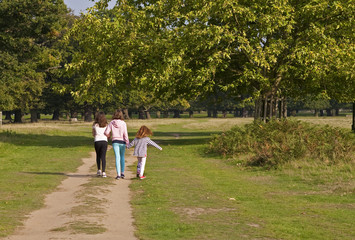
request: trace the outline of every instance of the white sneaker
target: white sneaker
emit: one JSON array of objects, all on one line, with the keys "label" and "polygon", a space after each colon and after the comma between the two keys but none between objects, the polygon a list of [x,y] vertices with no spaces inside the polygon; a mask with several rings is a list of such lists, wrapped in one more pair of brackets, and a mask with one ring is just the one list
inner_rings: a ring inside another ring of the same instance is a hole
[{"label": "white sneaker", "polygon": [[98,176],[102,175],[101,174],[101,170],[98,170],[97,173]]},{"label": "white sneaker", "polygon": [[107,176],[105,172],[103,172],[102,175],[103,178],[106,178]]}]

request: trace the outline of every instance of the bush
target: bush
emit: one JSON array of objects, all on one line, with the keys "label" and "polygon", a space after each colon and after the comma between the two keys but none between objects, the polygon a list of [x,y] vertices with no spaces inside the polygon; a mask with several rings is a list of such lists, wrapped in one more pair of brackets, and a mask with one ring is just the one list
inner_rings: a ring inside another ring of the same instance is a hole
[{"label": "bush", "polygon": [[326,126],[320,126],[298,121],[290,120],[283,120],[281,121],[272,121],[268,123],[256,122],[241,127],[235,126],[230,130],[219,135],[215,135],[210,142],[209,147],[209,151],[221,154],[227,157],[238,157],[242,155],[250,155],[244,164],[250,165],[265,166],[277,166],[286,162],[301,159],[317,160],[329,164],[335,164],[341,162],[355,161],[355,139],[354,134],[343,129]]}]

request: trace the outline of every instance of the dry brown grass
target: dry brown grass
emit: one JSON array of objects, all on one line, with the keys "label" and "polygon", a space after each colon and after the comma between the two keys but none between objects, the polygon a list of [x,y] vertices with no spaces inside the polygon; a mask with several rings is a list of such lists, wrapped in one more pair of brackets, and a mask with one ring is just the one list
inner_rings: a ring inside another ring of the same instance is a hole
[{"label": "dry brown grass", "polygon": [[324,125],[329,125],[334,127],[338,127],[342,128],[351,129],[352,123],[352,118],[350,117],[296,117],[296,119],[307,122],[315,124]]}]

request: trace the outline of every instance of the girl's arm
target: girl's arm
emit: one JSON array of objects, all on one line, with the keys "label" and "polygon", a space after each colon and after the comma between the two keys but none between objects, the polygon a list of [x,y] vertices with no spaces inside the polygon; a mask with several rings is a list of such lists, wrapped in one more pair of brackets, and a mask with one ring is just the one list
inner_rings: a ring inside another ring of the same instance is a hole
[{"label": "girl's arm", "polygon": [[94,124],[92,128],[92,134],[94,138],[96,134],[95,126]]},{"label": "girl's arm", "polygon": [[112,124],[110,123],[106,128],[105,132],[104,133],[105,136],[109,138],[110,137],[111,127]]},{"label": "girl's arm", "polygon": [[137,139],[135,139],[132,141],[127,145],[126,144],[127,148],[128,149],[135,145],[135,140]]},{"label": "girl's arm", "polygon": [[152,140],[150,138],[147,143],[147,144],[155,147],[160,150],[162,150],[162,148]]},{"label": "girl's arm", "polygon": [[125,123],[124,126],[123,139],[126,143],[126,145],[129,145],[129,141],[127,127],[126,123],[124,122]]}]

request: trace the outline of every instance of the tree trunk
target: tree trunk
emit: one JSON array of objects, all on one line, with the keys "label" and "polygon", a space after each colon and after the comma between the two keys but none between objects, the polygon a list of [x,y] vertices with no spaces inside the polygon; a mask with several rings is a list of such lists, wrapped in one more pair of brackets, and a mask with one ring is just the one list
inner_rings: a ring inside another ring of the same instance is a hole
[{"label": "tree trunk", "polygon": [[146,120],[147,119],[151,119],[151,115],[149,111],[145,111]]},{"label": "tree trunk", "polygon": [[59,109],[55,109],[53,113],[52,120],[57,120],[58,122],[60,115]]},{"label": "tree trunk", "polygon": [[77,118],[78,117],[78,113],[75,111],[71,111],[70,113],[70,117],[73,118]]},{"label": "tree trunk", "polygon": [[178,110],[174,110],[174,113],[173,118],[180,118],[180,111]]},{"label": "tree trunk", "polygon": [[223,118],[226,118],[227,116],[227,111],[225,110],[223,110],[222,115],[223,113]]},{"label": "tree trunk", "polygon": [[93,121],[92,114],[93,116],[92,106],[88,105],[85,108],[84,117],[84,121],[87,122],[91,122]]},{"label": "tree trunk", "polygon": [[315,109],[314,112],[314,116],[317,117],[319,116],[319,110]]},{"label": "tree trunk", "polygon": [[194,112],[191,110],[189,110],[189,118],[193,118],[193,116]]},{"label": "tree trunk", "polygon": [[282,110],[281,108],[282,114],[282,118],[287,118],[287,102],[285,98],[282,98],[281,102],[283,103],[282,106]]},{"label": "tree trunk", "polygon": [[31,123],[35,123],[39,121],[38,120],[37,110],[30,110],[31,118]]},{"label": "tree trunk", "polygon": [[353,120],[352,123],[353,121],[352,125],[352,129],[355,133],[355,101],[353,104]]},{"label": "tree trunk", "polygon": [[21,110],[15,110],[15,118],[14,122],[17,123],[23,123],[24,121],[23,116],[24,116]]},{"label": "tree trunk", "polygon": [[138,118],[141,119],[145,119],[144,109],[143,111],[143,109],[139,109],[138,112]]},{"label": "tree trunk", "polygon": [[11,122],[12,122],[12,120],[11,111],[7,111],[3,112],[5,113],[5,120],[7,120]]},{"label": "tree trunk", "polygon": [[213,109],[213,113],[212,111],[213,115],[213,118],[217,118],[218,116],[218,114],[217,109]]},{"label": "tree trunk", "polygon": [[211,117],[212,116],[212,112],[209,108],[207,111],[207,117]]},{"label": "tree trunk", "polygon": [[248,110],[247,112],[246,108],[242,108],[242,112],[241,116],[244,118],[246,118],[248,114]]},{"label": "tree trunk", "polygon": [[156,111],[156,118],[160,118],[161,116],[161,112],[160,111]]},{"label": "tree trunk", "polygon": [[124,108],[123,110],[124,118],[126,119],[130,119],[129,112],[127,108]]},{"label": "tree trunk", "polygon": [[169,118],[169,111],[164,111],[164,118]]},{"label": "tree trunk", "polygon": [[[275,98],[271,96],[270,97],[266,97],[264,96],[255,101],[255,105],[254,118],[255,120],[259,119],[264,122],[267,122],[273,119],[278,118],[286,118],[287,116],[287,109],[286,100],[283,98]],[[244,116],[248,114],[243,113],[243,117]],[[245,109],[242,110],[245,111]]]}]

